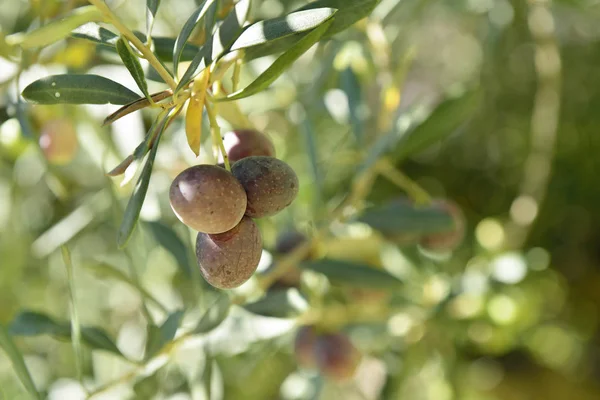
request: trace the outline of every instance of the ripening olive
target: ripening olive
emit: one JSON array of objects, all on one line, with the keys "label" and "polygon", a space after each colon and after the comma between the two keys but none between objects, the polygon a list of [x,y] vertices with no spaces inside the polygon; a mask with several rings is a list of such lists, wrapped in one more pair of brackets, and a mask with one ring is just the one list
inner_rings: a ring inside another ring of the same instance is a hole
[{"label": "ripening olive", "polygon": [[69,120],[63,119],[56,119],[46,123],[43,127],[39,140],[39,144],[41,149],[49,163],[57,165],[63,165],[68,163],[74,158],[78,148],[78,141],[76,132],[74,126]]},{"label": "ripening olive", "polygon": [[264,134],[258,131],[251,129],[241,129],[228,132],[223,136],[223,142],[230,162],[233,163],[241,159],[251,156],[266,156],[275,157],[275,149],[273,144],[269,138]]},{"label": "ripening olive", "polygon": [[292,203],[297,195],[299,187],[298,177],[292,168],[284,162],[273,157],[259,156],[252,156],[240,160],[235,163],[232,168],[232,173],[243,186],[248,198],[246,214],[251,217],[257,218],[274,215]]},{"label": "ripening olive", "polygon": [[347,336],[341,333],[332,333],[319,336],[316,341],[314,351],[318,368],[324,376],[336,381],[342,381],[347,380],[353,377],[360,362],[360,355],[358,351]]},{"label": "ripening olive", "polygon": [[200,232],[216,234],[228,231],[235,227],[240,221],[246,209],[246,195],[242,186],[231,173],[222,168],[212,165],[198,165],[189,168],[180,173],[174,180],[171,185],[169,194],[171,207],[177,216],[183,223]]},{"label": "ripening olive", "polygon": [[217,288],[224,289],[231,289],[239,286],[248,280],[257,269],[262,254],[262,239],[259,231],[253,220],[248,217],[243,217],[239,224],[229,231],[218,234],[198,233],[196,243],[196,255],[201,272],[208,283]]}]

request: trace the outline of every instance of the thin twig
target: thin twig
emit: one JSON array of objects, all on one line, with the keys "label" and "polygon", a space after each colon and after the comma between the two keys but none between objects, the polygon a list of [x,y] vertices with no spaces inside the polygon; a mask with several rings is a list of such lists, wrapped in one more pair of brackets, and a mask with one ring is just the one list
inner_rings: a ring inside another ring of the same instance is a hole
[{"label": "thin twig", "polygon": [[177,86],[177,84],[173,78],[163,65],[156,57],[149,47],[140,41],[130,29],[126,27],[122,21],[113,13],[103,0],[87,0],[92,4],[98,8],[105,16],[108,22],[109,22],[126,38],[142,53],[145,58],[154,68],[165,82],[174,90]]},{"label": "thin twig", "polygon": [[[152,105],[149,100],[150,99],[144,97],[127,104],[123,106],[113,113],[106,117],[103,122],[102,126],[106,126],[127,115],[131,113],[150,106]],[[174,92],[170,89],[156,93],[155,93],[150,96],[152,100],[155,103],[159,102],[172,96]]]}]

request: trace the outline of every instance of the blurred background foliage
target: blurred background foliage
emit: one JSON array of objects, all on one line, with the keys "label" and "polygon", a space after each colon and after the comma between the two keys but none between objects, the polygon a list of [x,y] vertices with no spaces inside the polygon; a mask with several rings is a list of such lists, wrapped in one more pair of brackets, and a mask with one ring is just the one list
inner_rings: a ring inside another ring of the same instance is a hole
[{"label": "blurred background foliage", "polygon": [[[395,246],[362,224],[333,224],[317,247],[320,254],[388,269],[404,281],[405,287],[388,298],[366,291],[336,291],[313,275],[303,277],[303,285],[314,291],[331,291],[332,305],[376,314],[382,303],[389,303],[389,315],[376,321],[350,323],[343,327],[364,356],[355,380],[340,386],[296,365],[293,354],[294,319],[259,317],[235,306],[219,328],[172,349],[169,361],[135,378],[118,382],[93,398],[354,399],[582,400],[600,398],[600,337],[598,327],[600,296],[600,191],[598,187],[600,108],[600,2],[596,0],[381,0],[370,17],[309,51],[267,91],[239,102],[242,109],[274,141],[278,156],[294,167],[302,182],[299,197],[286,213],[259,222],[266,246],[261,268],[268,267],[277,235],[293,228],[310,235],[349,190],[359,165],[391,136],[397,137],[418,125],[421,134],[440,138],[425,150],[410,155],[399,145],[390,156],[398,168],[434,196],[454,199],[467,218],[467,239],[451,257],[430,257],[413,248]],[[18,102],[19,88],[44,75],[67,72],[92,72],[108,76],[135,90],[135,83],[111,53],[76,38],[18,57],[3,38],[38,25],[86,2],[50,0],[4,0],[0,4],[0,321],[8,326],[22,310],[32,310],[66,322],[69,318],[68,280],[59,246],[68,242],[74,261],[77,304],[82,325],[101,327],[116,343],[119,351],[131,360],[142,360],[147,335],[144,308],[159,322],[167,316],[156,301],[172,312],[191,305],[199,294],[203,309],[209,306],[216,293],[205,286],[198,289],[184,272],[196,268],[192,248],[193,234],[178,222],[169,207],[167,193],[171,180],[187,165],[213,161],[208,141],[198,161],[187,146],[182,121],[176,121],[161,143],[138,231],[126,251],[116,249],[115,236],[124,205],[133,187],[132,176],[114,179],[104,176],[141,141],[152,120],[152,111],[132,114],[106,128],[100,123],[116,106],[31,106]],[[38,388],[52,399],[85,398],[76,376],[75,357],[70,343],[45,335],[15,339]],[[91,388],[120,378],[135,366],[110,352],[84,350],[84,374]],[[154,30],[155,35],[175,37],[196,4],[192,1],[163,1]],[[4,353],[0,352],[0,399],[28,398]],[[269,19],[302,6],[304,1],[253,0],[251,20]],[[130,27],[144,31],[144,1],[114,1],[109,4]],[[377,205],[405,194],[387,179],[378,176],[364,202]],[[270,55],[247,63],[242,70],[242,81],[247,83],[274,60]],[[167,243],[173,231],[187,244],[185,250],[173,252]],[[146,295],[125,281],[131,264]],[[256,284],[251,281],[236,292],[251,293]],[[151,82],[151,91],[163,86]]]}]

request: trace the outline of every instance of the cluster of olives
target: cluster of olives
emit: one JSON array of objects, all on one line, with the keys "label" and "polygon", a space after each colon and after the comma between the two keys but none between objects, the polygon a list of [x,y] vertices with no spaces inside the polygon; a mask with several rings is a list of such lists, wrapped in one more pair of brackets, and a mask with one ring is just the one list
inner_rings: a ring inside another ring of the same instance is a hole
[{"label": "cluster of olives", "polygon": [[260,218],[274,215],[290,205],[297,195],[299,187],[298,177],[290,166],[276,158],[273,143],[263,134],[254,130],[239,130],[226,133],[224,137],[224,144],[229,159],[232,164],[231,172],[218,165],[197,165],[184,170],[174,180],[170,188],[170,203],[174,212],[183,223],[197,231],[196,254],[200,269],[206,281],[217,288],[228,289],[238,287],[249,279],[256,270],[261,257],[262,247],[261,234],[252,218]]},{"label": "cluster of olives", "polygon": [[297,331],[294,347],[296,358],[299,365],[306,368],[315,368],[319,370],[323,376],[335,381],[344,381],[350,379],[354,376],[361,359],[360,353],[345,334],[338,332],[332,333],[320,332],[313,326],[303,326]]}]

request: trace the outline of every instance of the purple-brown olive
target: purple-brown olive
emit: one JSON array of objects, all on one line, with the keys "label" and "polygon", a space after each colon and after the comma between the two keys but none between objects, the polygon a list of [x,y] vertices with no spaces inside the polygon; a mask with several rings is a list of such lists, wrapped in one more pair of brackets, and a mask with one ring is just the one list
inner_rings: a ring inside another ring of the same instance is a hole
[{"label": "purple-brown olive", "polygon": [[262,249],[262,240],[261,235],[254,221],[248,217],[243,217],[239,224],[227,232],[215,234],[198,233],[196,243],[196,255],[200,270],[206,281],[214,287],[222,289],[230,289],[238,287],[248,280],[253,275],[257,268],[261,257]]},{"label": "purple-brown olive", "polygon": [[289,165],[282,161],[272,157],[260,156],[252,156],[237,161],[232,167],[232,173],[242,185],[247,195],[247,204],[246,215],[257,218],[274,215],[285,208],[293,202],[297,195],[299,187],[299,183],[297,175]]},{"label": "purple-brown olive", "polygon": [[264,134],[254,129],[238,129],[226,133],[223,139],[224,145],[230,162],[233,163],[241,159],[251,156],[266,156],[275,157],[275,149],[273,144],[269,138]]},{"label": "purple-brown olive", "polygon": [[246,209],[246,195],[244,189],[232,174],[224,169],[213,165],[198,165],[189,168],[180,173],[171,184],[169,196],[172,209],[177,216],[183,223],[200,232],[215,234],[228,231],[235,227],[241,220]]},{"label": "purple-brown olive", "polygon": [[358,351],[347,336],[341,333],[324,334],[317,338],[314,350],[317,365],[322,374],[330,379],[337,381],[342,381],[350,379],[354,376],[360,361],[360,355]]}]

